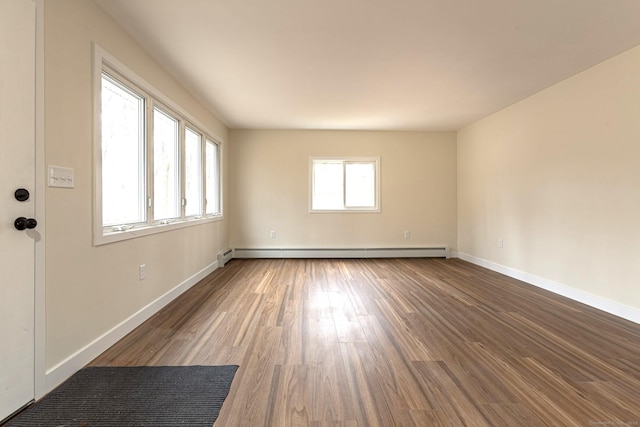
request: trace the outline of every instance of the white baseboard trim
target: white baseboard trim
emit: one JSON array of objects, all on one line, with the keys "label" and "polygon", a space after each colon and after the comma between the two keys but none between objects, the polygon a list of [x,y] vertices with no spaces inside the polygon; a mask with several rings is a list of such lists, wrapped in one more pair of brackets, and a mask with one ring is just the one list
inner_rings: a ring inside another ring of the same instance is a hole
[{"label": "white baseboard trim", "polygon": [[527,283],[554,293],[571,299],[635,323],[640,324],[640,309],[607,299],[597,295],[584,291],[532,274],[463,253],[457,252],[458,258]]},{"label": "white baseboard trim", "polygon": [[218,262],[215,261],[144,307],[111,329],[46,372],[46,387],[45,394],[52,390],[98,356],[180,295],[218,268]]},{"label": "white baseboard trim", "polygon": [[263,249],[247,248],[237,248],[233,250],[233,257],[236,258],[391,258],[414,257],[450,257],[449,248],[443,245],[442,246],[422,247],[382,248],[267,248]]}]

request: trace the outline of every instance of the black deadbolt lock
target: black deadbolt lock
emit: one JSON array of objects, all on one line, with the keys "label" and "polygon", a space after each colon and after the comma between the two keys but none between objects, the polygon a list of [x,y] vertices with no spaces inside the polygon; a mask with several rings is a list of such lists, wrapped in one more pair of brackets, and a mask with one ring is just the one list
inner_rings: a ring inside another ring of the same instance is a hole
[{"label": "black deadbolt lock", "polygon": [[29,199],[30,195],[29,191],[23,188],[20,188],[16,190],[14,194],[16,199],[17,200],[21,202],[27,201]]}]

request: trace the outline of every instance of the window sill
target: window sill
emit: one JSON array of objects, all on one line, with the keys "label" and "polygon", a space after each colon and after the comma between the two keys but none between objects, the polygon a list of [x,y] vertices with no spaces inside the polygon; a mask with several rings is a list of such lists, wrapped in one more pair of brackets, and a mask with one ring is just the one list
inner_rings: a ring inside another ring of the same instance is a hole
[{"label": "window sill", "polygon": [[168,223],[159,223],[151,225],[143,225],[120,231],[106,231],[101,227],[95,230],[94,237],[94,246],[98,246],[116,242],[147,236],[164,232],[185,228],[209,223],[219,221],[223,219],[223,215],[217,215],[201,218],[195,218],[180,220]]}]

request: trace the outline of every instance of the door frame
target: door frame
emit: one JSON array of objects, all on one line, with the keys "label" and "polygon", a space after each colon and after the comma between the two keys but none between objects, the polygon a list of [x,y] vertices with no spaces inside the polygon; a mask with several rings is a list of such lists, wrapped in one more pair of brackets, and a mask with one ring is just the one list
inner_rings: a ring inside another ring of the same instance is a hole
[{"label": "door frame", "polygon": [[38,400],[50,391],[47,386],[46,373],[46,262],[45,254],[46,228],[46,199],[47,181],[45,159],[45,38],[45,0],[33,0],[36,7],[35,68],[35,164],[35,217],[38,221],[38,228],[41,238],[35,242],[34,285],[34,399]]}]

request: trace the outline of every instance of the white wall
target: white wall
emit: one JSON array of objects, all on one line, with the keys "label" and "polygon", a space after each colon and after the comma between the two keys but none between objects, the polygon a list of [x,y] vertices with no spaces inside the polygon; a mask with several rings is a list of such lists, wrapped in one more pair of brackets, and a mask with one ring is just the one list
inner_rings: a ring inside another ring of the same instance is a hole
[{"label": "white wall", "polygon": [[[458,250],[464,256],[515,272],[525,272],[524,277],[601,307],[640,322],[640,294],[637,283],[640,272],[640,87],[640,47],[636,47],[461,130],[458,134]],[[497,248],[498,239],[504,239],[504,249]]]},{"label": "white wall", "polygon": [[[456,145],[454,132],[391,132],[231,130],[230,183],[229,198],[231,246],[239,248],[365,248],[446,245],[454,249],[456,241]],[[379,156],[381,160],[381,213],[309,213],[309,156]],[[403,230],[411,231],[411,239],[403,239]],[[269,232],[273,228],[278,236],[271,240]]]},{"label": "white wall", "polygon": [[[90,0],[58,0],[45,3],[45,163],[75,168],[75,189],[46,188],[46,366],[49,371],[141,309],[193,275],[215,262],[217,253],[228,246],[228,233],[226,221],[211,223],[97,247],[92,246],[92,205],[93,189],[92,139],[93,135],[92,96],[92,43],[96,42],[226,141],[227,129],[161,68],[136,42],[125,33]],[[138,264],[146,264],[147,279],[138,281]]]}]

